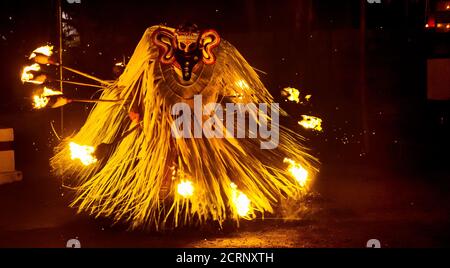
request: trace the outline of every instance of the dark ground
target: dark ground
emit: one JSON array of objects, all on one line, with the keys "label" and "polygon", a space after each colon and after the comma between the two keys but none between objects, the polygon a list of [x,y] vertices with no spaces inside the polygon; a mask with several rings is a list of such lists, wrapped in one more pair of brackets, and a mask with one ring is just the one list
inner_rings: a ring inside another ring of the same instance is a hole
[{"label": "dark ground", "polygon": [[[30,140],[21,142],[25,148],[18,148],[19,167],[24,173],[24,181],[17,183],[0,186],[0,247],[65,247],[67,240],[78,237],[83,247],[364,247],[369,239],[375,238],[381,241],[383,247],[441,247],[450,245],[450,235],[448,231],[450,224],[450,192],[448,172],[410,172],[403,169],[380,165],[375,160],[369,164],[324,164],[314,186],[319,196],[310,200],[310,212],[300,220],[288,221],[273,219],[257,220],[250,222],[242,222],[238,230],[215,231],[211,230],[179,230],[163,234],[159,233],[127,232],[123,227],[112,227],[104,220],[91,218],[85,215],[77,215],[75,210],[67,207],[69,200],[60,187],[60,179],[49,176],[47,163],[49,154],[38,145]],[[36,121],[26,118],[28,128],[33,128]],[[20,143],[21,137],[20,130],[17,135]]]},{"label": "dark ground", "polygon": [[154,233],[128,232],[119,227],[110,227],[101,220],[95,220],[83,215],[76,215],[75,210],[68,208],[61,194],[57,178],[45,177],[30,181],[30,175],[26,175],[23,182],[0,187],[0,210],[2,214],[0,221],[0,247],[64,247],[68,239],[77,238],[81,241],[82,247],[364,247],[367,241],[372,238],[380,240],[383,247],[435,247],[448,246],[450,242],[448,228],[450,222],[449,215],[448,188],[430,187],[422,181],[406,178],[392,172],[360,167],[354,167],[351,171],[336,167],[325,170],[316,185],[323,198],[313,201],[314,212],[301,220],[286,222],[268,219],[241,223],[240,230],[225,232],[202,232],[198,230],[162,234]]}]

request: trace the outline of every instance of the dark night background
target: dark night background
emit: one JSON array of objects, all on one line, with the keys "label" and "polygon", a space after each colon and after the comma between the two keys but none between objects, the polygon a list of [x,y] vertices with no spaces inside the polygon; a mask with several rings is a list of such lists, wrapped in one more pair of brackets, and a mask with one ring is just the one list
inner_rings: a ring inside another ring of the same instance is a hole
[{"label": "dark night background", "polygon": [[[311,226],[318,227],[291,246],[364,246],[366,236],[385,236],[384,246],[448,246],[449,200],[449,100],[427,100],[427,58],[450,58],[450,33],[437,33],[424,29],[427,17],[425,0],[382,0],[380,4],[371,4],[357,0],[215,1],[133,1],[81,0],[81,4],[73,4],[63,1],[63,8],[73,19],[69,22],[79,32],[80,42],[73,47],[67,45],[63,54],[65,64],[105,79],[114,79],[113,67],[115,63],[130,56],[147,27],[157,24],[172,26],[188,21],[194,22],[203,28],[216,28],[221,36],[237,47],[251,65],[266,72],[261,77],[266,86],[290,113],[293,124],[303,113],[323,118],[324,133],[308,132],[296,126],[309,140],[307,144],[322,162],[321,173],[317,179],[317,190],[322,196],[318,202],[327,209],[311,218]],[[158,246],[161,240],[149,245],[132,235],[116,234],[114,229],[95,235],[100,228],[104,232],[106,225],[75,215],[74,210],[66,209],[58,179],[49,176],[48,159],[56,142],[50,123],[59,131],[59,110],[33,111],[29,100],[32,87],[21,83],[20,74],[30,52],[45,43],[58,44],[56,1],[10,1],[0,2],[0,126],[14,127],[17,169],[24,172],[24,182],[0,187],[0,199],[6,203],[18,196],[21,201],[16,207],[0,206],[8,217],[0,215],[0,246],[57,246],[73,236],[89,237],[89,246]],[[65,109],[65,135],[72,133],[81,126],[90,106],[75,104]],[[280,90],[288,86],[298,88],[303,95],[312,94],[311,102],[306,107],[287,103],[280,98]],[[96,91],[67,85],[64,91],[74,96],[89,97]],[[197,243],[194,236],[169,245],[232,246],[233,242],[218,244]],[[244,240],[261,230],[276,227],[244,226]],[[298,226],[275,225],[288,234],[294,229],[301,234],[307,222]],[[330,219],[343,219],[338,233],[327,225]],[[389,228],[411,226],[407,231],[385,231]],[[353,227],[360,224],[362,220],[372,227],[361,229]],[[31,210],[39,211],[36,217],[26,214]],[[40,234],[51,237],[48,242],[43,242]],[[65,79],[78,79],[70,74],[65,75]],[[355,217],[357,222],[342,223]],[[33,238],[26,242],[25,236]]]}]

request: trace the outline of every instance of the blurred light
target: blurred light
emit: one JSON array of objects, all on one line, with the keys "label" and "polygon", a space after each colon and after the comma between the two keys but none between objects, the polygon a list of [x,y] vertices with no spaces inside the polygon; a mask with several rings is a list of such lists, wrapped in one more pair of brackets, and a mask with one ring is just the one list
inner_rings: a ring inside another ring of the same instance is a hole
[{"label": "blurred light", "polygon": [[430,16],[427,21],[428,28],[432,28],[436,27],[436,23],[434,17]]}]

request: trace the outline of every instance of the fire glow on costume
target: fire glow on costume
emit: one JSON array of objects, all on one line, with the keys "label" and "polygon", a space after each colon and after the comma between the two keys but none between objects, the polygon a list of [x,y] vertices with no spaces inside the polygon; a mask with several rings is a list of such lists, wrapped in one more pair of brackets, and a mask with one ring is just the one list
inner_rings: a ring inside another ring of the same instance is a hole
[{"label": "fire glow on costume", "polygon": [[[57,148],[51,164],[55,172],[75,185],[76,196],[72,204],[81,212],[86,212],[96,216],[109,217],[115,221],[128,223],[132,229],[141,228],[160,229],[215,221],[221,224],[226,220],[250,219],[272,212],[282,199],[291,198],[300,200],[307,191],[307,181],[317,172],[316,161],[300,143],[304,138],[286,128],[279,125],[279,145],[275,149],[265,150],[260,148],[261,138],[235,138],[227,136],[223,138],[176,138],[172,136],[171,126],[175,119],[171,112],[173,105],[181,102],[193,106],[194,95],[201,95],[203,105],[210,103],[273,103],[273,98],[260,80],[258,76],[234,46],[219,36],[214,30],[199,31],[195,25],[186,25],[177,29],[161,26],[155,26],[148,28],[134,52],[123,74],[111,86],[106,86],[100,99],[120,101],[96,103],[82,128],[76,134],[62,142]],[[268,116],[263,120],[270,121],[272,117]]]}]

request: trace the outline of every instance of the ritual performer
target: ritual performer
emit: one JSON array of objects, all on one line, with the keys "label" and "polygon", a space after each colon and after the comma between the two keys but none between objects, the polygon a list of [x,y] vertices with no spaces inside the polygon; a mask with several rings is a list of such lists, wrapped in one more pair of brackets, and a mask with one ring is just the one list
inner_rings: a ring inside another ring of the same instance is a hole
[{"label": "ritual performer", "polygon": [[[160,229],[215,222],[221,226],[226,220],[237,222],[241,219],[251,219],[273,213],[281,201],[289,198],[299,202],[308,190],[308,183],[317,171],[316,161],[301,144],[303,138],[293,131],[279,125],[275,117],[287,115],[282,111],[270,110],[274,101],[254,70],[234,46],[222,38],[213,30],[201,30],[194,24],[185,24],[175,29],[164,26],[154,26],[147,29],[122,74],[114,83],[103,91],[101,99],[119,99],[119,103],[96,103],[85,123],[77,133],[65,140],[57,147],[55,156],[50,160],[54,171],[64,179],[64,184],[75,190],[75,196],[72,205],[82,212],[128,224],[131,229]],[[228,104],[244,104],[234,111],[240,113],[242,107],[256,107],[265,103],[271,112],[261,113],[252,109],[244,112],[246,119],[252,119],[256,126],[271,125],[270,131],[279,136],[278,140],[269,140],[263,133],[255,133],[249,125],[243,136],[237,135],[242,126],[226,127],[226,121],[230,121]],[[92,161],[73,161],[73,151],[81,148],[75,146],[92,146]],[[183,109],[187,107],[196,110],[199,103],[204,110],[209,104],[222,104],[224,116],[220,116],[219,109],[199,114]],[[192,118],[190,127],[185,121],[177,121],[183,116]],[[194,130],[198,127],[211,130],[214,135]]]}]

